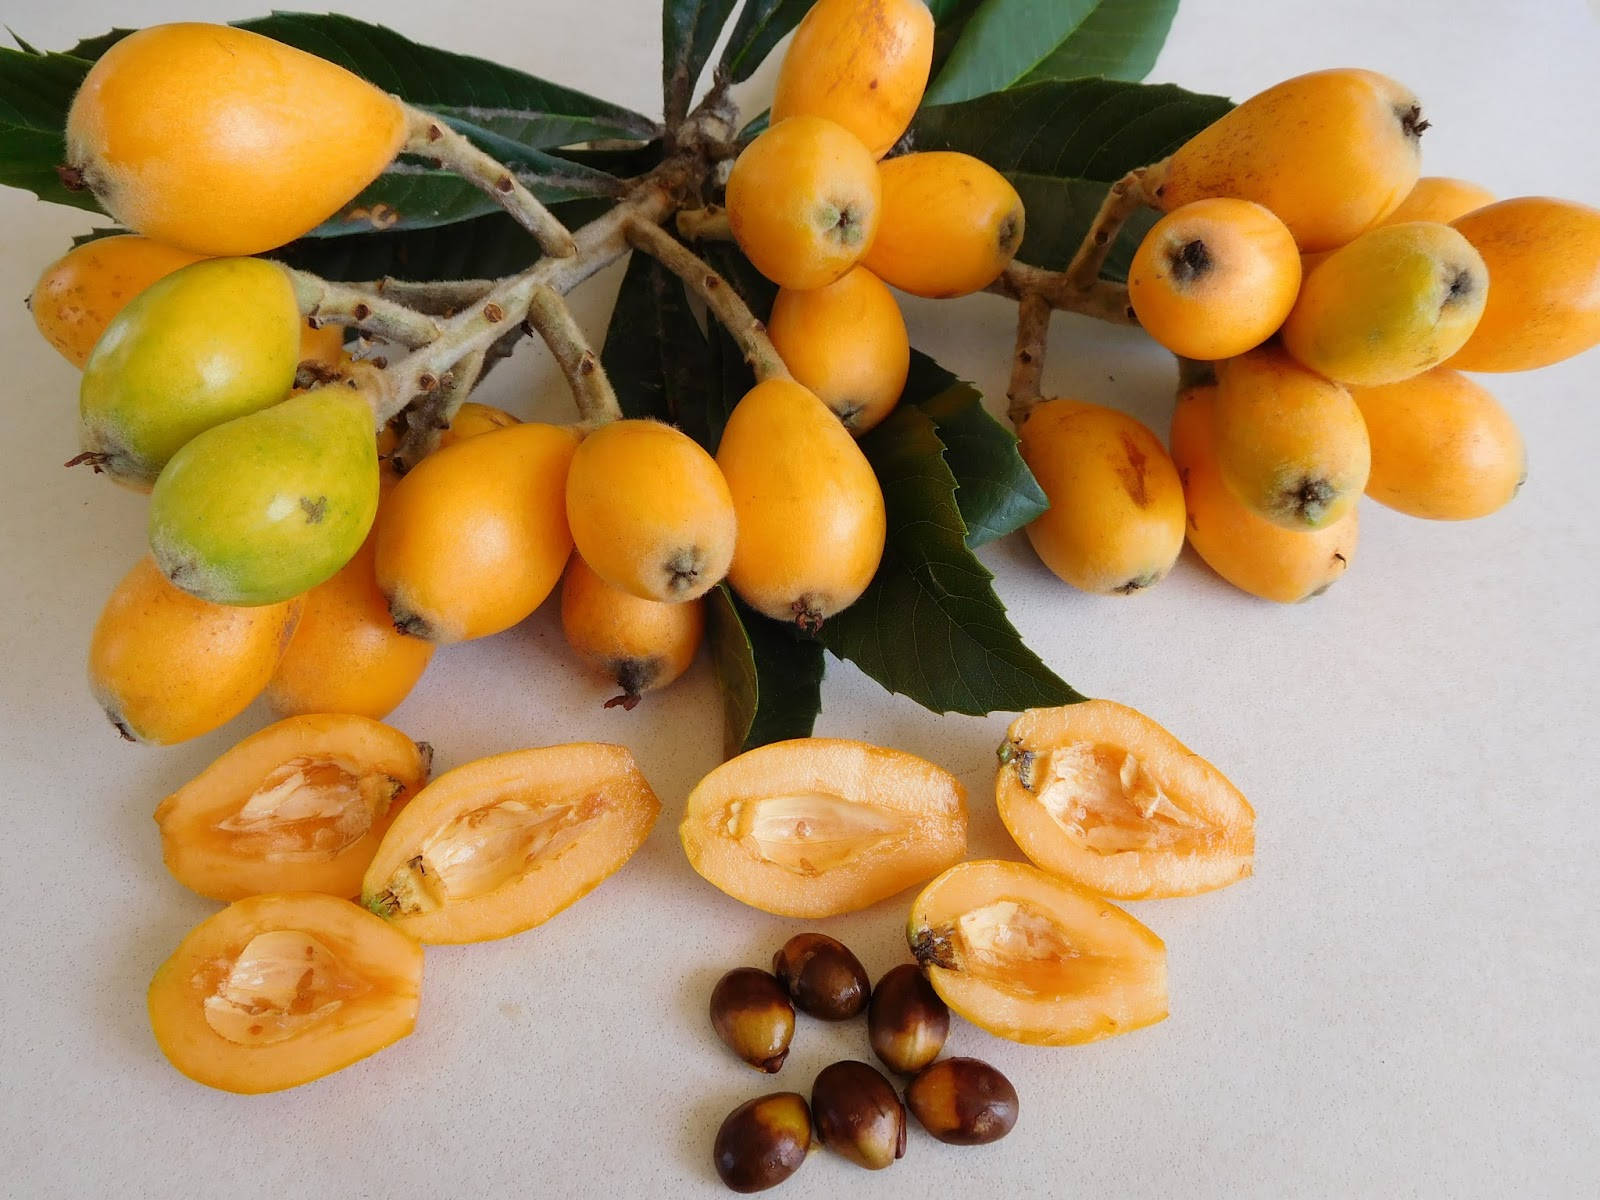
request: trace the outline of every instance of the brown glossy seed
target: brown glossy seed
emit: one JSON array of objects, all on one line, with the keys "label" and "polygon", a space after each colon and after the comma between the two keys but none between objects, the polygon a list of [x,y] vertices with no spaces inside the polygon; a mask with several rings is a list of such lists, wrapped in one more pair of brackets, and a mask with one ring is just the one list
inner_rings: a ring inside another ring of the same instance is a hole
[{"label": "brown glossy seed", "polygon": [[837,939],[818,933],[803,933],[791,938],[774,957],[773,972],[800,1011],[825,1020],[844,1020],[859,1014],[867,1005],[870,994],[870,979],[857,957]]},{"label": "brown glossy seed", "polygon": [[935,1060],[945,1044],[949,1029],[949,1010],[916,964],[901,964],[884,975],[873,990],[868,1011],[868,1029],[870,1044],[881,1061],[892,1070],[904,1074],[914,1074]]},{"label": "brown glossy seed", "polygon": [[778,1072],[786,1058],[795,1027],[794,1009],[783,989],[772,975],[755,968],[739,968],[727,972],[714,987],[709,1006],[712,1025],[723,1042],[748,1064],[768,1073]]},{"label": "brown glossy seed", "polygon": [[1011,1083],[996,1069],[976,1059],[959,1057],[938,1061],[921,1072],[907,1088],[906,1101],[912,1113],[932,1136],[948,1144],[967,1145],[983,1144],[1002,1139],[1014,1126],[1018,1113],[1018,1097]]},{"label": "brown glossy seed", "polygon": [[811,1114],[804,1097],[792,1092],[768,1094],[740,1105],[723,1121],[714,1143],[714,1165],[721,1180],[732,1190],[746,1194],[771,1188],[789,1178],[804,1161],[811,1145]]},{"label": "brown glossy seed", "polygon": [[825,1146],[861,1166],[873,1170],[885,1168],[904,1155],[906,1143],[906,1111],[895,1089],[879,1072],[866,1063],[847,1060],[831,1064],[818,1074],[813,1086],[811,1104],[818,1137]]}]

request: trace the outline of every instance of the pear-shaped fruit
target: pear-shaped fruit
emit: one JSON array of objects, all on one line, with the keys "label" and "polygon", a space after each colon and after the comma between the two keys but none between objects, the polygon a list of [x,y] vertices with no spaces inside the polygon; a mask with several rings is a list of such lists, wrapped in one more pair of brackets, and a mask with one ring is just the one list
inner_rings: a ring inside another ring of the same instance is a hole
[{"label": "pear-shaped fruit", "polygon": [[358,551],[372,524],[380,495],[372,409],[361,391],[333,385],[294,396],[271,408],[222,424],[194,438],[173,457],[156,482],[151,501],[148,536],[155,559],[169,579],[184,590],[215,603],[239,605],[270,604],[300,594],[330,578]]},{"label": "pear-shaped fruit", "polygon": [[277,264],[256,258],[201,260],[156,281],[134,299],[113,319],[88,358],[80,388],[80,444],[91,463],[124,484],[147,490],[173,454],[199,432],[283,400],[292,388],[299,356],[302,324],[290,280]]},{"label": "pear-shaped fruit", "polygon": [[884,551],[886,520],[883,495],[871,465],[835,413],[807,389],[789,379],[771,379],[758,384],[738,402],[726,425],[716,458],[732,494],[738,534],[728,581],[743,600],[765,615],[812,629],[856,600],[874,576]]}]

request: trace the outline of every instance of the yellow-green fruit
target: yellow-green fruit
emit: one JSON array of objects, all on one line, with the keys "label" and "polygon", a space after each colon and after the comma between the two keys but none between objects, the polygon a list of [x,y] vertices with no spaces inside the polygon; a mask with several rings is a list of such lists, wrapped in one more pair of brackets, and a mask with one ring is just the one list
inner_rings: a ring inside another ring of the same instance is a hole
[{"label": "yellow-green fruit", "polygon": [[1311,270],[1282,329],[1282,344],[1300,363],[1334,380],[1356,386],[1375,386],[1410,378],[1446,360],[1466,342],[1482,315],[1491,284],[1484,261],[1465,238],[1445,224],[1416,222],[1375,228],[1335,252]]},{"label": "yellow-green fruit", "polygon": [[1449,223],[1470,212],[1495,202],[1494,194],[1481,186],[1468,181],[1449,177],[1425,177],[1420,178],[1402,203],[1384,219],[1384,224],[1400,224],[1415,221],[1424,221]]},{"label": "yellow-green fruit", "polygon": [[1366,493],[1381,503],[1409,515],[1438,520],[1476,519],[1500,509],[1514,497],[1526,474],[1524,443],[1511,417],[1487,390],[1454,370],[1438,368],[1408,380],[1383,387],[1351,390],[1364,418],[1371,443],[1372,465]]},{"label": "yellow-green fruit", "polygon": [[767,327],[776,349],[795,379],[829,405],[852,434],[858,437],[876,426],[890,413],[902,394],[909,370],[910,348],[905,322],[891,290],[867,269],[858,266],[830,286],[807,291],[779,290]]},{"label": "yellow-green fruit", "polygon": [[635,419],[608,423],[585,438],[572,458],[566,485],[566,512],[573,543],[585,562],[608,584],[643,600],[682,602],[700,597],[725,576],[734,553],[736,517],[728,486],[715,460],[685,433],[658,421]]},{"label": "yellow-green fruit", "polygon": [[1044,564],[1065,582],[1087,592],[1129,594],[1152,586],[1166,576],[1181,551],[1184,537],[1184,505],[1180,479],[1165,449],[1149,429],[1123,412],[1068,399],[1049,399],[1034,406],[1019,429],[1021,454],[1050,501],[1050,508],[1026,527],[1027,536]]},{"label": "yellow-green fruit", "polygon": [[1353,559],[1359,536],[1359,507],[1351,506],[1340,519],[1318,530],[1291,530],[1269,521],[1247,508],[1223,481],[1217,460],[1215,419],[1216,387],[1189,388],[1179,396],[1171,424],[1171,454],[1183,484],[1188,540],[1202,560],[1225,581],[1250,594],[1279,603],[1297,603],[1322,593],[1343,576]]},{"label": "yellow-green fruit", "polygon": [[88,359],[80,385],[79,414],[80,444],[90,463],[131,487],[148,488],[171,457],[194,436],[214,426],[277,403],[289,394],[298,365],[302,326],[292,286],[280,266],[260,259],[231,258],[199,261],[157,280],[126,305],[110,323]]},{"label": "yellow-green fruit", "polygon": [[1303,252],[1337,248],[1386,217],[1409,194],[1420,174],[1420,133],[1426,128],[1416,96],[1394,80],[1364,69],[1334,69],[1291,78],[1252,97],[1197,134],[1174,154],[1158,195],[1167,212],[1204,197],[1231,197],[1255,201],[1273,211],[1289,228]]},{"label": "yellow-green fruit", "polygon": [[1483,207],[1457,219],[1452,225],[1475,247],[1487,265],[1492,283],[1486,308],[1476,330],[1447,365],[1460,370],[1492,372],[1528,370],[1559,362],[1600,344],[1600,209],[1564,200],[1542,197],[1519,197]]},{"label": "yellow-green fruit", "polygon": [[146,28],[122,38],[94,63],[73,100],[66,125],[67,161],[74,172],[124,226],[173,246],[208,255],[248,255],[271,249],[304,235],[354,197],[395,157],[406,137],[406,114],[400,102],[335,64],[261,35],[224,25],[179,23]]},{"label": "yellow-green fruit", "polygon": [[716,459],[729,485],[739,529],[728,581],[743,600],[766,616],[812,629],[856,600],[869,584],[879,565],[885,544],[886,516],[882,492],[868,460],[832,411],[804,387],[788,379],[771,379],[758,384],[740,400],[727,421]]},{"label": "yellow-green fruit", "polygon": [[1370,472],[1370,446],[1360,411],[1346,389],[1301,366],[1276,347],[1268,346],[1218,365],[1219,389],[1214,413],[1217,458],[1221,474],[1233,493],[1253,512],[1290,530],[1320,529],[1339,520],[1359,500]]},{"label": "yellow-green fruit", "polygon": [[194,438],[174,456],[155,483],[149,517],[149,542],[157,563],[173,583],[204,600],[231,605],[271,604],[302,594],[334,575],[357,552],[372,525],[379,498],[379,477],[372,409],[362,391],[335,385],[296,395],[273,407],[220,425]]},{"label": "yellow-green fruit", "polygon": [[1257,346],[1276,331],[1293,306],[1301,281],[1301,260],[1292,234],[1271,211],[1250,201],[1218,198],[1196,201],[1161,218],[1143,239],[1131,263],[1128,280],[1129,301],[1146,333],[1179,356],[1207,361],[1232,357]]}]

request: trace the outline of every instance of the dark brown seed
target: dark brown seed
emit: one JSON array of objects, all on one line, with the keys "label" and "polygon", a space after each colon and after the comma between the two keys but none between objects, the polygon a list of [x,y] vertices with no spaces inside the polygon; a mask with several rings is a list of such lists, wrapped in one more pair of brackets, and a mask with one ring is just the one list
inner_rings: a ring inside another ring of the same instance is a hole
[{"label": "dark brown seed", "polygon": [[1011,1083],[996,1069],[976,1059],[958,1057],[939,1061],[923,1070],[907,1088],[906,1099],[909,1108],[931,1135],[943,1142],[960,1145],[988,1144],[1005,1136],[1014,1126],[1018,1113],[1018,1097]]},{"label": "dark brown seed", "polygon": [[738,968],[728,972],[718,981],[711,995],[709,1008],[712,1025],[723,1042],[748,1064],[768,1073],[777,1073],[786,1059],[795,1026],[794,1009],[783,989],[772,975],[755,968]]},{"label": "dark brown seed", "polygon": [[791,1091],[763,1096],[739,1106],[723,1121],[714,1142],[714,1165],[723,1183],[735,1192],[750,1193],[772,1188],[790,1177],[804,1161],[811,1145],[811,1114],[804,1097]]},{"label": "dark brown seed", "polygon": [[868,1030],[870,1043],[875,1053],[891,1070],[905,1074],[915,1074],[936,1059],[944,1046],[949,1030],[949,1010],[916,964],[903,964],[894,968],[880,979],[873,991],[868,1012]]},{"label": "dark brown seed", "polygon": [[774,973],[800,1011],[827,1020],[844,1020],[859,1014],[867,1005],[870,994],[870,979],[856,956],[838,940],[819,933],[803,933],[791,938],[774,957]]},{"label": "dark brown seed", "polygon": [[885,1168],[904,1155],[906,1142],[906,1110],[894,1088],[880,1073],[866,1063],[846,1060],[832,1064],[819,1073],[812,1088],[812,1110],[818,1136],[823,1145],[863,1167],[874,1170]]}]

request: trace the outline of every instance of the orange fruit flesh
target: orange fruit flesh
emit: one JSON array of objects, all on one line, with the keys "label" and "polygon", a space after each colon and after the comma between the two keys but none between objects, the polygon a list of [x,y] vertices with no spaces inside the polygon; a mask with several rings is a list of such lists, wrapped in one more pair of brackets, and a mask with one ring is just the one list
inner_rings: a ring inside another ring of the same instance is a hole
[{"label": "orange fruit flesh", "polygon": [[243,740],[160,804],[154,816],[160,826],[165,864],[179,882],[203,895],[226,901],[262,893],[295,891],[318,892],[349,898],[359,895],[362,876],[396,814],[426,781],[432,752],[386,724],[354,715],[307,715],[284,719]]},{"label": "orange fruit flesh", "polygon": [[1112,898],[1134,899],[1189,895],[1226,886],[1252,874],[1255,814],[1243,796],[1214,766],[1189,750],[1158,724],[1132,709],[1107,701],[1092,701],[1057,708],[1030,710],[1009,727],[995,786],[1000,817],[1026,856],[1042,869]]},{"label": "orange fruit flesh", "polygon": [[926,888],[914,902],[908,927],[909,944],[936,991],[954,1011],[989,1032],[1017,1042],[1041,1045],[1078,1044],[1120,1034],[1158,1022],[1167,1016],[1165,947],[1160,938],[1128,914],[1100,897],[1021,863],[976,860],[951,868]]},{"label": "orange fruit flesh", "polygon": [[955,777],[915,756],[850,740],[814,738],[774,743],[736,757],[707,775],[691,793],[679,834],[694,870],[727,894],[763,911],[798,917],[822,917],[857,911],[896,893],[959,861],[966,851],[967,817],[965,791]]},{"label": "orange fruit flesh", "polygon": [[645,840],[659,812],[659,802],[625,747],[597,743],[581,743],[515,751],[478,760],[444,774],[423,790],[395,821],[367,871],[362,888],[362,904],[427,943],[466,943],[505,937],[542,923],[582,897],[621,867]]},{"label": "orange fruit flesh", "polygon": [[200,1083],[231,1092],[258,1093],[286,1089],[339,1070],[411,1033],[418,1011],[423,962],[420,944],[348,901],[312,892],[255,896],[237,902],[193,928],[154,976],[147,995],[150,1022],[159,1046],[175,1068]]}]

